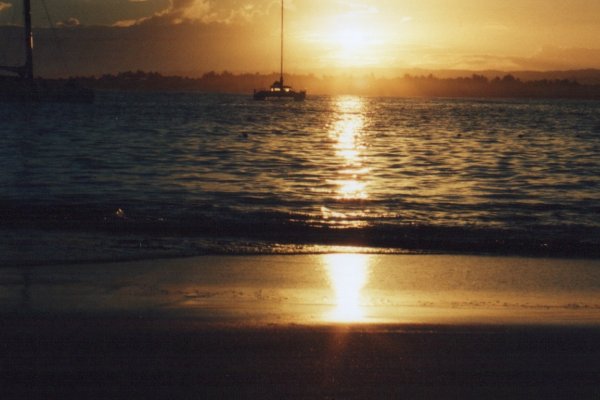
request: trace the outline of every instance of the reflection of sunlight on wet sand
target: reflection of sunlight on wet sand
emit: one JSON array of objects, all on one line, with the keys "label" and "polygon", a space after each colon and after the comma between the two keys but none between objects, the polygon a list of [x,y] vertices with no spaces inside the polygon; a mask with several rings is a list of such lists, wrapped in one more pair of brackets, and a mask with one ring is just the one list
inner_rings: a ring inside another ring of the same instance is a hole
[{"label": "reflection of sunlight on wet sand", "polygon": [[361,291],[368,281],[369,267],[369,256],[362,254],[329,254],[323,256],[325,265],[329,278],[331,286],[335,294],[335,308],[324,316],[324,320],[332,322],[363,322],[365,319],[364,311],[361,305]]}]

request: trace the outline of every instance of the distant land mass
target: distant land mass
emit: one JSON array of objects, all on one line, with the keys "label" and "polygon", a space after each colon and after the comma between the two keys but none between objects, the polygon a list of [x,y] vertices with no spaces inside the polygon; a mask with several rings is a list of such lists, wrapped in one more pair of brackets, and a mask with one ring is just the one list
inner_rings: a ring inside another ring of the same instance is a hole
[{"label": "distant land mass", "polygon": [[[600,70],[581,70],[579,71],[537,72],[526,71],[509,73],[494,71],[483,73],[475,73],[464,71],[438,71],[439,76],[432,73],[415,75],[407,73],[395,78],[378,77],[373,74],[357,75],[318,76],[311,74],[285,75],[285,81],[298,89],[307,89],[311,95],[323,95],[348,94],[374,96],[426,97],[555,98],[600,99]],[[156,72],[129,71],[121,73],[98,76],[69,78],[87,87],[99,90],[154,91],[196,91],[212,93],[235,93],[250,94],[254,90],[268,87],[280,77],[277,73],[265,74],[254,73],[208,72],[199,77],[189,77],[173,75],[164,75]],[[460,73],[471,74],[464,76],[455,76]]]},{"label": "distant land mass", "polygon": [[588,68],[590,69],[564,70],[536,71],[532,70],[505,71],[501,70],[464,70],[452,69],[442,70],[413,69],[403,70],[401,74],[407,74],[415,76],[424,76],[433,75],[439,78],[451,78],[468,77],[474,74],[484,76],[489,79],[511,75],[523,81],[550,80],[566,80],[576,81],[581,84],[592,85],[600,84],[600,69]]}]

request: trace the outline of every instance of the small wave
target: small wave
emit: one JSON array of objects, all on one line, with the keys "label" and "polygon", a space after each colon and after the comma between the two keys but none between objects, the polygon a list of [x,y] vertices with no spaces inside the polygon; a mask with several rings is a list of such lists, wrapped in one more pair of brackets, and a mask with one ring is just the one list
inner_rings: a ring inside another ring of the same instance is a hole
[{"label": "small wave", "polygon": [[80,260],[98,261],[211,254],[289,254],[331,251],[337,246],[353,246],[378,252],[451,253],[518,255],[560,257],[600,257],[600,232],[594,228],[572,225],[559,226],[532,224],[521,229],[506,229],[489,226],[457,226],[420,224],[402,221],[394,217],[382,220],[376,218],[358,223],[349,223],[346,216],[331,215],[327,220],[308,215],[276,211],[247,212],[211,205],[188,207],[146,204],[145,208],[102,204],[24,205],[4,202],[0,208],[0,229],[4,232],[0,245],[5,248],[2,264],[19,263],[38,263],[53,257],[58,261]]}]

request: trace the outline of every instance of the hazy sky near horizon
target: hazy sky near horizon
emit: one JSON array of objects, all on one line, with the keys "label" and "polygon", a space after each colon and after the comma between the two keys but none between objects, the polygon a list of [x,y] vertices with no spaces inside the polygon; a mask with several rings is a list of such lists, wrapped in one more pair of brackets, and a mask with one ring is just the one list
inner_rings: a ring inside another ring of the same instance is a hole
[{"label": "hazy sky near horizon", "polygon": [[[600,1],[595,0],[383,0],[286,0],[286,70],[293,72],[319,72],[357,68],[376,71],[408,68],[502,70],[529,69],[539,70],[600,67]],[[45,0],[49,12],[61,35],[69,58],[88,60],[89,66],[112,73],[112,69],[148,69],[168,72],[183,71],[231,70],[237,72],[271,72],[278,68],[279,0]],[[20,24],[21,0],[0,0],[0,25]],[[47,22],[41,0],[32,0],[35,26],[45,26]]]}]

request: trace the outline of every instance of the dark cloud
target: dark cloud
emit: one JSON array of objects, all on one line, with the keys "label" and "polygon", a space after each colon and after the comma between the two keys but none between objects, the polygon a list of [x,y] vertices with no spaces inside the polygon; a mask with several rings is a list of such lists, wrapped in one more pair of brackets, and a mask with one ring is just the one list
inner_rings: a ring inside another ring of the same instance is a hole
[{"label": "dark cloud", "polygon": [[[78,75],[99,75],[139,69],[164,73],[194,76],[211,70],[241,72],[249,71],[272,72],[278,65],[276,56],[271,53],[271,47],[264,43],[268,33],[262,28],[213,22],[214,23],[184,23],[173,25],[140,24],[126,27],[79,26],[75,29],[64,27],[56,31],[59,43],[56,43],[55,36],[49,28],[39,28],[34,30],[35,42],[34,61],[36,74],[47,77]],[[19,65],[22,61],[22,50],[16,41],[8,52],[0,53],[0,65]],[[19,37],[20,32],[18,27],[0,27],[0,38],[9,37]]]}]

